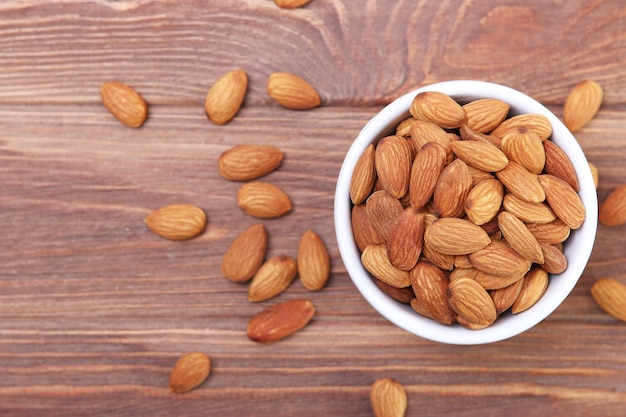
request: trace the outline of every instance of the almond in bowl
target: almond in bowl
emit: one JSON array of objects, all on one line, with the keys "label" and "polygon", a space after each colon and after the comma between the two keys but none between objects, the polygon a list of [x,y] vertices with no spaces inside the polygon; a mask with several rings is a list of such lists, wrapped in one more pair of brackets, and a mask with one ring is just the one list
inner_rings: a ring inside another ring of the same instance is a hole
[{"label": "almond in bowl", "polygon": [[335,225],[340,253],[349,275],[366,300],[388,320],[407,331],[430,340],[452,344],[483,344],[507,339],[528,330],[552,313],[565,299],[577,283],[591,254],[596,232],[598,211],[595,185],[582,150],[566,126],[542,104],[517,90],[487,82],[459,80],[435,84],[412,91],[389,104],[363,128],[346,155],[338,180],[335,197]]}]

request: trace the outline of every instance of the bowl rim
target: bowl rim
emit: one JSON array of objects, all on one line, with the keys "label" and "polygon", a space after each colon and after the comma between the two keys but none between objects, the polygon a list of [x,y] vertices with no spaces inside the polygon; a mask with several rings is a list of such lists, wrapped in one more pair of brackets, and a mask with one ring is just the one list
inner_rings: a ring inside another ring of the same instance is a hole
[{"label": "bowl rim", "polygon": [[[532,97],[510,87],[485,81],[467,80],[453,80],[426,85],[408,92],[386,106],[366,123],[351,145],[342,164],[337,181],[334,204],[334,223],[339,252],[349,276],[366,301],[386,319],[404,330],[426,339],[446,344],[465,345],[485,344],[505,340],[524,332],[539,323],[557,309],[571,292],[582,275],[592,251],[597,228],[598,205],[596,188],[585,155],[577,140],[556,115]],[[531,308],[514,316],[507,312],[492,325],[482,330],[469,330],[459,325],[445,325],[418,315],[410,307],[392,299],[378,288],[360,261],[360,252],[355,243],[351,225],[351,203],[349,195],[350,181],[358,158],[370,143],[375,143],[385,135],[390,134],[399,122],[409,116],[408,110],[413,99],[417,94],[425,91],[437,91],[449,95],[461,103],[480,98],[494,98],[507,102],[511,107],[510,114],[537,113],[547,117],[553,128],[551,139],[564,149],[573,164],[579,179],[579,195],[584,203],[586,211],[585,221],[579,229],[573,230],[564,248],[568,263],[566,271],[553,278],[543,297]]]}]

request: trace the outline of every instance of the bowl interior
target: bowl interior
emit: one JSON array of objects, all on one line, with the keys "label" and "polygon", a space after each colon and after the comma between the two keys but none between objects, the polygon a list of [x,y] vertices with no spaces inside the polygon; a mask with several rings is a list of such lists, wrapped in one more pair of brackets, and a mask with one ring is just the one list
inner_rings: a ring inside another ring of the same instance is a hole
[{"label": "bowl interior", "polygon": [[[382,315],[393,323],[407,331],[424,338],[443,343],[465,345],[491,343],[512,337],[534,326],[555,310],[565,299],[572,290],[582,274],[592,251],[597,227],[597,194],[585,155],[574,137],[559,119],[543,105],[530,97],[509,87],[481,81],[459,80],[434,84],[417,89],[402,96],[387,106],[366,124],[348,151],[338,178],[334,205],[335,225],[339,251],[347,271],[357,288],[368,302]],[[492,326],[481,330],[469,330],[459,325],[444,325],[418,315],[410,307],[394,300],[379,289],[373,282],[369,273],[361,264],[359,251],[354,240],[351,225],[351,214],[352,204],[349,197],[350,180],[357,160],[368,145],[393,132],[398,123],[409,116],[408,110],[414,97],[422,91],[437,91],[447,94],[462,104],[482,97],[499,99],[511,105],[510,115],[529,113],[542,114],[549,119],[553,127],[552,140],[566,152],[577,172],[580,186],[579,194],[586,208],[586,218],[581,228],[573,230],[564,246],[564,252],[568,260],[568,267],[563,273],[551,277],[545,294],[532,308],[515,315],[507,313],[500,316]]]}]

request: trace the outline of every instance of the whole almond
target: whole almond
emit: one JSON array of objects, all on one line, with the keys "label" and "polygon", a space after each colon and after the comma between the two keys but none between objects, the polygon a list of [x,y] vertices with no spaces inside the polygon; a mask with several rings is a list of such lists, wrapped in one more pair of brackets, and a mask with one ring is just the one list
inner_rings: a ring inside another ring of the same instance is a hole
[{"label": "whole almond", "polygon": [[377,287],[386,294],[395,300],[405,304],[410,304],[413,299],[415,299],[415,295],[411,287],[398,288],[390,285],[374,277],[373,276],[373,280]]},{"label": "whole almond", "polygon": [[536,238],[524,223],[514,215],[506,211],[503,211],[498,214],[498,225],[503,236],[513,250],[523,258],[528,260],[533,263],[542,264],[544,261],[542,248]]},{"label": "whole almond", "polygon": [[482,225],[493,219],[499,212],[503,199],[504,192],[502,184],[498,179],[487,179],[475,185],[469,193],[465,201],[465,212],[470,220],[477,225]]},{"label": "whole almond", "polygon": [[548,174],[539,175],[539,180],[545,192],[546,200],[558,218],[562,219],[571,229],[578,229],[584,221],[586,212],[585,207],[580,197],[568,183],[558,177]]},{"label": "whole almond", "polygon": [[425,144],[417,154],[414,159],[411,169],[409,189],[410,203],[413,207],[420,208],[424,206],[431,198],[440,175],[445,166],[446,160],[446,153],[444,148],[440,145],[434,142]]},{"label": "whole almond", "polygon": [[598,83],[592,80],[584,80],[576,85],[570,92],[564,104],[563,113],[564,123],[571,132],[577,132],[589,123],[596,115],[602,103],[603,97],[603,89]]},{"label": "whole almond", "polygon": [[268,174],[278,168],[282,163],[284,156],[283,152],[274,146],[248,144],[234,146],[220,155],[218,162],[218,168],[219,172],[225,179],[235,181],[246,181],[258,178]]},{"label": "whole almond", "polygon": [[403,120],[396,126],[395,135],[405,137],[410,137],[410,132],[412,123],[416,120],[411,116]]},{"label": "whole almond", "polygon": [[452,98],[444,93],[432,91],[428,91],[417,94],[413,100],[410,107],[410,114],[415,118],[421,120],[427,120],[432,122],[445,129],[452,129],[460,127],[466,117],[465,112],[461,106]]},{"label": "whole almond", "polygon": [[447,290],[449,282],[448,278],[441,269],[429,263],[423,262],[418,262],[416,266],[410,271],[410,280],[417,302],[421,306],[421,310],[425,316],[444,324],[450,324],[454,323],[456,314],[452,311],[447,301]]},{"label": "whole almond", "polygon": [[387,136],[379,141],[376,147],[375,154],[375,164],[377,176],[384,188],[389,194],[398,199],[404,196],[408,192],[411,167],[411,151],[406,140],[399,136]]},{"label": "whole almond", "polygon": [[544,256],[544,262],[541,266],[547,273],[554,274],[559,274],[563,272],[567,269],[568,262],[567,259],[560,248],[554,245],[544,243],[540,243]]},{"label": "whole almond", "polygon": [[309,229],[301,236],[298,248],[297,263],[298,273],[301,281],[305,288],[311,291],[316,291],[322,289],[326,284],[330,275],[330,258],[326,246],[320,237],[313,230]]},{"label": "whole almond", "polygon": [[507,119],[501,123],[498,127],[491,132],[492,135],[502,138],[515,129],[519,127],[525,127],[535,132],[539,136],[542,141],[547,140],[552,134],[552,125],[546,116],[539,114],[520,114]]},{"label": "whole almond", "polygon": [[497,172],[507,166],[508,162],[507,156],[499,149],[490,143],[463,140],[461,141],[451,142],[450,146],[458,158],[462,160],[468,165],[483,171],[492,172]]},{"label": "whole almond", "polygon": [[267,300],[282,293],[292,282],[296,275],[297,271],[297,265],[296,260],[286,255],[277,255],[264,262],[253,277],[248,289],[248,299],[252,302],[259,302]]},{"label": "whole almond", "polygon": [[626,285],[619,281],[613,278],[600,278],[591,286],[591,293],[594,300],[601,309],[608,314],[622,321],[626,322]]},{"label": "whole almond", "polygon": [[508,246],[501,242],[493,241],[484,248],[472,253],[467,256],[474,267],[489,274],[496,275],[524,275],[529,269],[532,263],[521,256]]},{"label": "whole almond", "polygon": [[460,159],[456,159],[445,167],[440,176],[435,187],[433,195],[433,202],[436,212],[442,217],[461,217],[465,212],[465,201],[472,187],[472,178],[466,163]]},{"label": "whole almond", "polygon": [[368,217],[371,223],[381,237],[386,241],[388,237],[390,228],[400,214],[402,213],[403,209],[402,205],[397,199],[393,197],[385,190],[381,190],[373,192],[365,203]]},{"label": "whole almond", "polygon": [[370,144],[360,156],[356,164],[351,178],[350,189],[350,197],[353,204],[357,205],[365,201],[372,191],[376,182],[375,152],[375,148],[373,144]]},{"label": "whole almond", "polygon": [[386,243],[384,239],[375,228],[369,218],[365,204],[361,203],[352,207],[351,217],[352,229],[355,241],[361,253],[365,248],[365,247],[371,244],[381,244]]},{"label": "whole almond", "polygon": [[448,294],[448,302],[450,306],[462,319],[471,324],[482,326],[486,326],[492,324],[497,317],[495,306],[488,292],[477,282],[470,278],[463,277],[450,282],[447,292]]},{"label": "whole almond", "polygon": [[481,133],[485,133],[490,132],[505,120],[510,109],[510,105],[502,100],[488,98],[482,99],[474,100],[462,106],[462,107],[465,112],[468,126],[473,129]]},{"label": "whole almond", "polygon": [[484,248],[492,242],[489,236],[481,227],[476,225],[468,220],[457,218],[439,218],[426,227],[424,237],[425,242],[435,250],[448,255],[462,255],[472,253]]},{"label": "whole almond", "polygon": [[574,167],[566,153],[555,143],[550,140],[543,141],[545,156],[545,172],[560,178],[567,182],[574,190],[578,192],[579,188],[578,178]]},{"label": "whole almond", "polygon": [[237,197],[238,206],[245,212],[253,217],[262,218],[276,218],[284,215],[291,211],[292,205],[290,197],[280,188],[270,183],[260,182],[250,182],[243,185],[239,189]]},{"label": "whole almond", "polygon": [[423,242],[423,237],[425,225],[424,220],[424,216],[412,207],[407,207],[391,226],[387,240],[387,251],[390,262],[397,268],[408,271],[415,266],[421,253]]},{"label": "whole almond", "polygon": [[236,115],[244,101],[248,85],[248,78],[246,72],[241,69],[237,69],[228,72],[220,77],[210,89],[207,94],[204,107],[207,115],[212,122],[218,125],[222,125],[227,123]]},{"label": "whole almond", "polygon": [[572,229],[560,219],[555,219],[554,221],[547,223],[526,223],[526,226],[540,243],[553,244],[564,242],[569,236]]},{"label": "whole almond", "polygon": [[312,0],[274,0],[275,4],[282,8],[288,9],[292,9],[304,6],[305,5],[311,1]]},{"label": "whole almond", "polygon": [[613,189],[601,205],[599,213],[599,221],[606,226],[618,226],[626,224],[626,184]]},{"label": "whole almond", "polygon": [[518,297],[511,307],[511,313],[516,314],[525,311],[534,305],[544,294],[548,285],[548,274],[541,266],[535,266],[524,276],[522,287]]},{"label": "whole almond", "polygon": [[383,378],[375,381],[370,388],[370,403],[375,417],[404,417],[406,410],[408,401],[406,392],[401,384],[395,380],[390,378]]},{"label": "whole almond", "polygon": [[445,254],[433,248],[430,242],[424,241],[422,248],[421,256],[427,261],[438,267],[443,270],[450,271],[454,270],[454,265],[455,255]]},{"label": "whole almond", "polygon": [[447,157],[451,156],[452,151],[450,147],[450,138],[448,135],[447,131],[434,123],[427,120],[415,119],[410,126],[410,136],[415,149],[418,153],[427,143],[433,142],[439,144],[446,152]]},{"label": "whole almond", "polygon": [[549,223],[555,220],[556,216],[550,207],[545,202],[537,203],[533,203],[525,201],[512,194],[506,194],[503,199],[503,207],[510,213],[521,219],[523,221],[527,223],[539,223],[537,224]]},{"label": "whole almond", "polygon": [[199,235],[205,230],[207,219],[205,212],[200,207],[189,204],[177,204],[163,207],[150,213],[144,220],[149,229],[156,234],[166,239],[178,241],[191,239]]},{"label": "whole almond", "polygon": [[545,200],[545,193],[543,187],[539,182],[538,175],[531,172],[521,165],[513,161],[509,161],[508,165],[503,169],[496,173],[496,177],[500,180],[507,189],[517,197],[528,202],[539,203]]},{"label": "whole almond", "polygon": [[363,265],[373,276],[390,285],[399,288],[404,288],[410,286],[409,272],[399,269],[392,265],[389,259],[385,245],[370,245],[365,248],[361,255],[361,261]]},{"label": "whole almond", "polygon": [[206,354],[199,352],[192,352],[184,355],[177,360],[170,373],[169,380],[169,388],[171,392],[178,393],[185,393],[191,391],[205,381],[209,374],[211,369],[211,360]]},{"label": "whole almond", "polygon": [[273,100],[282,106],[290,109],[303,110],[315,108],[321,104],[321,99],[317,91],[306,81],[302,78],[294,74],[285,72],[275,72],[270,75],[267,85],[267,93]]},{"label": "whole almond", "polygon": [[311,320],[314,316],[316,311],[315,307],[311,301],[304,299],[295,299],[279,303],[268,307],[253,316],[247,324],[246,333],[249,339],[257,342],[264,343],[277,341],[285,338],[297,332],[305,327]]},{"label": "whole almond", "polygon": [[223,276],[234,282],[241,283],[246,282],[252,278],[258,270],[262,264],[266,253],[268,241],[268,235],[265,226],[261,224],[256,224],[249,227],[238,235],[233,241],[222,258],[221,269]]},{"label": "whole almond", "polygon": [[544,170],[546,157],[543,142],[535,132],[523,126],[520,126],[510,132],[503,137],[501,144],[501,149],[508,158],[520,164],[532,173],[539,174]]},{"label": "whole almond", "polygon": [[518,298],[521,292],[524,282],[524,278],[522,277],[510,285],[499,289],[490,291],[490,295],[492,298],[498,314],[501,314],[510,308],[513,304]]},{"label": "whole almond", "polygon": [[102,103],[113,116],[119,121],[127,126],[135,128],[141,127],[144,123],[147,117],[147,105],[144,99],[130,86],[117,82],[106,82],[101,85],[100,90]]},{"label": "whole almond", "polygon": [[507,275],[499,274],[493,274],[474,268],[475,272],[473,273],[472,278],[484,288],[487,290],[496,290],[508,287],[523,278],[525,273],[512,273]]}]

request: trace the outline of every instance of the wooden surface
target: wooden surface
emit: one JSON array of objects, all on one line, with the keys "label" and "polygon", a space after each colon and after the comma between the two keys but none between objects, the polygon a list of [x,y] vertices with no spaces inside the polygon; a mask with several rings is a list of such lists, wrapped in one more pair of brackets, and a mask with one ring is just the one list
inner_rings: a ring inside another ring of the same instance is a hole
[{"label": "wooden surface", "polygon": [[[626,412],[626,325],[602,313],[590,297],[589,288],[598,277],[612,276],[626,283],[625,229],[600,227],[591,262],[570,297],[545,321],[514,339],[485,346],[450,346],[423,340],[391,325],[367,304],[348,277],[338,254],[332,219],[335,182],[345,153],[362,126],[386,103],[416,87],[438,81],[467,78],[504,83],[538,99],[559,115],[570,87],[585,78],[593,78],[605,87],[605,102],[596,119],[576,136],[585,152],[600,171],[599,201],[614,187],[626,182],[624,134],[626,115],[626,9],[622,1],[506,1],[313,0],[302,9],[280,10],[271,0],[221,1],[6,0],[0,3],[0,381],[0,416],[370,416],[369,387],[377,377],[395,377],[408,390],[408,416],[624,416]],[[243,143],[273,144],[287,154],[283,166],[265,179],[282,187],[293,198],[294,211],[281,219],[263,221],[270,234],[269,256],[281,253],[295,256],[300,235],[310,226],[324,239],[332,256],[332,275],[327,289],[311,294],[297,281],[279,298],[255,305],[247,301],[246,287],[226,281],[218,270],[222,255],[233,237],[255,221],[236,207],[237,184],[222,179],[216,171],[217,157],[230,146]],[[319,313],[305,330],[278,343],[261,345],[246,339],[247,319],[269,304],[298,297],[310,297]],[[210,223],[203,236],[188,242],[167,242],[148,231],[142,220],[150,210],[180,202],[197,204],[206,210]],[[240,67],[249,73],[250,87],[243,109],[229,125],[213,126],[202,111],[207,90],[222,73]],[[100,104],[99,84],[114,79],[133,85],[150,104],[150,117],[142,129],[132,130],[115,121]],[[291,111],[276,106],[265,93],[266,78],[274,71],[291,71],[310,81],[322,95],[323,107],[310,111]],[[213,359],[213,371],[206,382],[188,395],[172,395],[167,388],[168,373],[180,354],[200,350]]]}]

